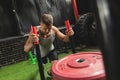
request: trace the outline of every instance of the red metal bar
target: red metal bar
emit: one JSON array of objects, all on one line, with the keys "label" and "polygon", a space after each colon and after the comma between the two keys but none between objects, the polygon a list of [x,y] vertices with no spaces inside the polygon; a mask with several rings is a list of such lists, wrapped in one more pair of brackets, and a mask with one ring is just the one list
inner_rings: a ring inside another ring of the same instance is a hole
[{"label": "red metal bar", "polygon": [[65,23],[67,31],[68,30],[70,30],[70,24],[69,20],[66,20]]},{"label": "red metal bar", "polygon": [[[38,35],[37,32],[36,26],[32,26],[31,28],[32,32],[33,33],[37,35]],[[35,41],[37,42],[34,42],[34,44],[39,44],[39,41]]]},{"label": "red metal bar", "polygon": [[[71,46],[73,54],[76,53],[75,48],[73,41],[73,37],[71,36],[69,36],[71,44]],[[67,30],[69,31],[71,27],[70,28],[70,23],[68,19],[66,20],[65,21],[65,25]]]},{"label": "red metal bar", "polygon": [[78,20],[79,16],[78,9],[76,4],[76,0],[72,0],[72,2],[74,13],[76,21]]}]

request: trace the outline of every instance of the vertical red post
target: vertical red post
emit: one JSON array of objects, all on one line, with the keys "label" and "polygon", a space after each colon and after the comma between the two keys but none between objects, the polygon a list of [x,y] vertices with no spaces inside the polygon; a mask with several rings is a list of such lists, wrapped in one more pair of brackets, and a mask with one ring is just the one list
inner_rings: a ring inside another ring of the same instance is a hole
[{"label": "vertical red post", "polygon": [[79,17],[78,9],[76,4],[76,0],[72,0],[72,2],[74,13],[76,21],[80,18]]}]

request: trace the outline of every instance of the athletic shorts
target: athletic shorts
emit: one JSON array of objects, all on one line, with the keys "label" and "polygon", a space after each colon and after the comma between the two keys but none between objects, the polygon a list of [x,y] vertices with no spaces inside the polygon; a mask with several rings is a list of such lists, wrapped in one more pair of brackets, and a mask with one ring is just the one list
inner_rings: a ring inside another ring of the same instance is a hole
[{"label": "athletic shorts", "polygon": [[48,58],[50,62],[56,60],[58,60],[58,56],[55,50],[53,50],[49,52],[46,56],[42,58],[42,62],[45,64],[46,64],[48,60],[46,59]]}]

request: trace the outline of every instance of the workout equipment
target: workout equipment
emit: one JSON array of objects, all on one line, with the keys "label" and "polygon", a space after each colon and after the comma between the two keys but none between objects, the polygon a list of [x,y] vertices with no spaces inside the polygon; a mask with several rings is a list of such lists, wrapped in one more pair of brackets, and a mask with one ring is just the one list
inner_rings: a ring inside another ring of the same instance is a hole
[{"label": "workout equipment", "polygon": [[[70,23],[68,17],[68,12],[67,7],[63,9],[64,13],[63,13],[65,16],[65,25],[67,30],[69,31],[70,29]],[[73,36],[69,36],[69,37],[71,44],[72,52],[74,55],[75,51],[76,53],[74,44],[73,40]],[[66,0],[64,6],[67,6],[67,3]]]},{"label": "workout equipment", "polygon": [[[41,53],[40,52],[39,41],[38,41],[34,42],[34,43],[36,51],[36,53],[38,64],[40,75],[41,80],[45,80],[44,69],[42,62]],[[38,35],[37,32],[36,26],[32,26],[31,29],[32,29],[32,33],[36,34],[37,35]]]},{"label": "workout equipment", "polygon": [[35,55],[33,55],[32,51],[29,51],[29,60],[31,60],[32,64],[36,64],[36,60],[37,60]]},{"label": "workout equipment", "polygon": [[[73,37],[71,36],[69,37],[70,39],[72,51],[73,55],[76,51],[75,50],[75,47],[73,41]],[[69,32],[70,29],[70,24],[69,20],[66,20],[65,22],[66,28]]]},{"label": "workout equipment", "polygon": [[94,19],[93,13],[89,13],[91,12],[87,13],[83,15],[81,15],[79,19],[77,21],[75,25],[75,27],[73,27],[74,33],[75,31],[74,38],[76,42],[75,42],[77,47],[78,46],[81,44],[86,45],[97,45],[97,32],[96,27],[97,26],[93,25]]},{"label": "workout equipment", "polygon": [[97,25],[98,27],[97,26],[98,30],[97,28],[99,34],[98,37],[99,42],[99,46],[103,54],[103,57],[105,65],[106,74],[107,80],[119,80],[120,78],[120,53],[119,55],[120,51],[120,37],[119,39],[120,31],[120,9],[119,11],[120,7],[120,1],[118,0],[93,0],[93,11],[95,12]]},{"label": "workout equipment", "polygon": [[[76,45],[74,46],[80,46],[80,44],[87,45],[96,45],[97,43],[96,28],[95,24],[94,26],[93,24],[94,20],[94,16],[92,12],[91,14],[89,10],[87,13],[86,13],[82,15],[79,15],[78,11],[78,7],[82,5],[82,4],[79,3],[79,5],[77,8],[76,2],[80,2],[77,0],[72,0],[73,9],[76,21],[75,26],[73,28],[75,32],[74,36],[73,36],[76,42],[75,43]],[[82,1],[83,3],[85,2],[83,1]],[[85,0],[86,4],[88,1],[86,2]],[[82,14],[81,11],[80,13]]]},{"label": "workout equipment", "polygon": [[72,4],[75,17],[76,21],[79,19],[79,16],[78,9],[76,4],[76,0],[72,0]]},{"label": "workout equipment", "polygon": [[53,80],[106,80],[104,67],[103,62],[102,56],[101,52],[78,52],[80,53],[72,54],[70,55],[58,60],[58,61],[53,64],[52,69]]}]

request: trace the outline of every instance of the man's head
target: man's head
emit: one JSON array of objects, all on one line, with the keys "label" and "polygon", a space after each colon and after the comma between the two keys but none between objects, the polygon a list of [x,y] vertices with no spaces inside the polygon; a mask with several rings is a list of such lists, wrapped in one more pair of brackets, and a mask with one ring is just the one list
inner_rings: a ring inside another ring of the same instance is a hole
[{"label": "man's head", "polygon": [[53,19],[52,15],[48,14],[43,14],[41,17],[41,24],[40,22],[41,27],[41,31],[44,35],[45,34],[49,33],[53,24]]},{"label": "man's head", "polygon": [[53,19],[52,15],[48,14],[43,14],[41,17],[41,23],[45,24],[47,26],[52,26],[53,24]]}]

